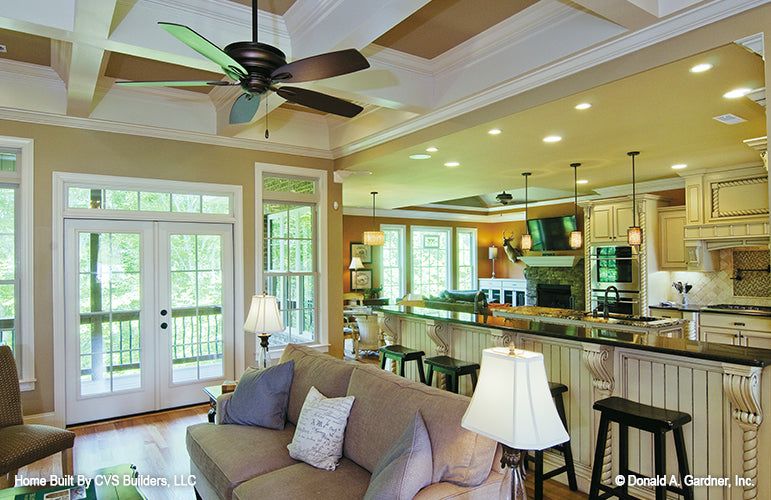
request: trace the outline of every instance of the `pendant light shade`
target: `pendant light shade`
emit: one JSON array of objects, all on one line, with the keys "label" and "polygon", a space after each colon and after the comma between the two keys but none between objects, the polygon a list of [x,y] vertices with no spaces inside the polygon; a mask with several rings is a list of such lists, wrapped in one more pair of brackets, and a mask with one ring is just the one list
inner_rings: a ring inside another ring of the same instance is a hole
[{"label": "pendant light shade", "polygon": [[633,224],[628,228],[627,235],[627,240],[629,245],[642,245],[642,232],[640,227],[636,223],[636,215],[637,211],[636,200],[635,164],[635,156],[639,155],[640,151],[632,151],[627,153],[632,159],[632,191],[633,199],[632,198],[633,205]]},{"label": "pendant light shade", "polygon": [[525,251],[532,249],[532,237],[529,233],[529,230],[527,222],[528,196],[528,178],[531,174],[530,172],[526,172],[521,174],[525,179],[525,216],[526,232],[522,235],[520,245],[522,250]]},{"label": "pendant light shade", "polygon": [[[583,240],[582,233],[576,225],[576,230],[571,232],[569,238],[569,244],[572,249],[580,249],[583,245]],[[577,210],[577,167],[581,165],[580,163],[573,163],[570,165],[574,170],[574,218],[577,226],[578,223]]]},{"label": "pendant light shade", "polygon": [[[363,234],[363,245],[378,246],[385,244],[385,236],[383,231],[378,231],[373,229],[372,231],[365,231]],[[375,192],[371,192],[373,199],[372,205],[373,221],[373,228],[377,227],[375,223],[375,196],[379,193]]]}]

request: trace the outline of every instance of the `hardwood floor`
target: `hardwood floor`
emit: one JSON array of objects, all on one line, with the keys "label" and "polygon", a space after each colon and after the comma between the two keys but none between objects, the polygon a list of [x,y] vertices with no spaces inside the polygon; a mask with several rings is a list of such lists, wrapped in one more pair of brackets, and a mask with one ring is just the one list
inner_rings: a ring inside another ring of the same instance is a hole
[{"label": "hardwood floor", "polygon": [[[123,463],[134,463],[141,474],[156,477],[166,477],[171,484],[175,475],[186,477],[189,473],[189,461],[185,445],[185,430],[187,426],[207,421],[208,405],[161,412],[149,415],[80,426],[71,428],[76,434],[74,457],[74,474],[92,475],[97,469]],[[195,500],[193,488],[189,486],[173,486],[168,488],[148,487],[141,488],[149,500]],[[47,477],[51,475],[59,476],[62,471],[58,455],[37,462],[19,471],[25,477]],[[544,500],[587,500],[587,494],[570,491],[567,486],[554,480],[547,480],[544,484]],[[527,475],[526,484],[529,499],[533,499],[532,473]]]}]

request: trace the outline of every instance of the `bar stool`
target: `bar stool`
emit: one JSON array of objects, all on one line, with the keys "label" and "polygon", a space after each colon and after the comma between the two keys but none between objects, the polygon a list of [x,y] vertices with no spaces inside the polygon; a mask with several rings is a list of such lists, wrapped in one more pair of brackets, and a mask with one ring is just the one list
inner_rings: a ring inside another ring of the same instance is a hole
[{"label": "bar stool", "polygon": [[480,364],[467,362],[444,355],[427,358],[424,361],[427,366],[427,378],[426,385],[432,385],[433,373],[435,371],[445,374],[448,378],[447,390],[455,393],[459,393],[459,377],[465,375],[471,375],[472,389],[476,389],[477,379],[477,371],[480,367]]},{"label": "bar stool", "polygon": [[[535,465],[534,482],[534,496],[535,500],[543,500],[543,481],[563,473],[567,474],[568,483],[570,490],[577,491],[577,482],[575,472],[571,445],[569,441],[552,447],[563,454],[565,464],[546,473],[543,472],[543,450],[535,450],[535,458],[525,455],[526,465],[528,461],[534,461]],[[568,387],[565,384],[549,382],[549,387],[559,416],[564,426],[567,428],[566,416],[562,394],[568,391]]]},{"label": "bar stool", "polygon": [[[640,477],[647,477],[628,469],[628,428],[631,427],[652,433],[654,438],[654,473],[657,478],[666,476],[666,433],[671,430],[673,434],[681,482],[689,473],[688,463],[683,434],[682,426],[691,421],[691,416],[687,413],[659,408],[638,403],[618,397],[611,397],[594,402],[593,409],[601,411],[601,416],[596,447],[589,495],[589,499],[597,499],[600,491],[606,492],[601,498],[616,496],[620,498],[635,498],[628,495],[626,481],[623,485],[614,487],[609,485],[601,484],[601,477],[606,438],[610,422],[617,422],[619,426],[619,474],[625,477],[629,475]],[[665,500],[667,490],[680,494],[687,500],[693,500],[693,486],[677,487],[673,485],[664,484],[655,486],[655,500]]]},{"label": "bar stool", "polygon": [[384,346],[379,348],[381,355],[380,365],[381,369],[385,368],[386,359],[391,359],[399,362],[399,375],[404,377],[405,362],[410,361],[417,361],[417,366],[420,382],[425,383],[426,381],[423,366],[422,359],[425,355],[424,351],[412,349],[398,344]]}]

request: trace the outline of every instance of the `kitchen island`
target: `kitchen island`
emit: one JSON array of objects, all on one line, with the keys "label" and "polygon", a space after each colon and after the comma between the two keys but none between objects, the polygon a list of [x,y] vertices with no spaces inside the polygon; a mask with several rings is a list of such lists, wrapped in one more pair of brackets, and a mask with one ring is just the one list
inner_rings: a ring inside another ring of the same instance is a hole
[{"label": "kitchen island", "polygon": [[[542,352],[550,381],[564,383],[569,389],[565,396],[568,425],[580,490],[588,491],[599,416],[592,408],[594,401],[613,395],[643,403],[689,413],[694,420],[685,427],[686,447],[693,477],[729,477],[733,487],[696,487],[696,498],[717,499],[745,499],[762,498],[771,491],[771,430],[762,425],[762,409],[771,407],[771,350],[738,347],[638,332],[549,323],[536,320],[512,319],[414,307],[388,306],[377,311],[387,343],[397,343],[424,351],[426,356],[447,355],[467,361],[480,362],[482,350],[489,347],[514,345],[519,348]],[[650,435],[629,430],[630,469],[652,476],[653,448]],[[617,466],[617,435],[614,429],[609,440],[603,467],[603,482],[612,482]],[[668,445],[667,474],[677,474],[673,447]],[[544,460],[552,466],[561,465],[561,457],[546,452]],[[631,494],[652,498],[652,490],[630,488]],[[461,392],[471,395],[470,381],[461,380]],[[409,367],[407,376],[417,379],[414,367]]]}]

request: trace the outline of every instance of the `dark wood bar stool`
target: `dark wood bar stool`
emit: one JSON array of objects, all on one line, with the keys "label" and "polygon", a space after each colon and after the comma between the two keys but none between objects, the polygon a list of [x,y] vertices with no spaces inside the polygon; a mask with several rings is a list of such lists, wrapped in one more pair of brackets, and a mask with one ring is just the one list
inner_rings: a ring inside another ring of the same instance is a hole
[{"label": "dark wood bar stool", "polygon": [[401,345],[396,344],[394,345],[384,346],[379,349],[381,354],[380,363],[381,369],[385,368],[386,359],[391,359],[399,362],[399,375],[404,377],[405,365],[406,361],[417,361],[417,366],[420,382],[425,383],[426,381],[423,366],[423,358],[425,355],[424,351],[412,349]]},{"label": "dark wood bar stool", "polygon": [[433,373],[435,371],[445,374],[448,378],[447,390],[455,393],[459,393],[459,377],[465,375],[471,375],[472,389],[476,389],[477,379],[477,371],[481,366],[477,363],[471,363],[444,355],[427,358],[424,361],[427,366],[427,385],[432,385]]},{"label": "dark wood bar stool", "polygon": [[[535,459],[526,454],[526,465],[528,461],[534,461],[535,466],[534,479],[534,496],[535,500],[543,500],[543,482],[548,479],[563,473],[567,474],[568,483],[570,490],[577,491],[577,483],[570,440],[552,448],[557,450],[563,454],[565,464],[546,473],[543,470],[543,450],[535,450]],[[558,414],[563,424],[567,430],[566,416],[562,394],[568,391],[568,387],[565,384],[549,382],[549,386]]]},{"label": "dark wood bar stool", "polygon": [[[617,422],[619,426],[619,474],[625,477],[629,475],[640,477],[647,477],[628,469],[628,428],[631,427],[652,433],[654,438],[654,472],[656,477],[666,477],[666,457],[665,440],[667,432],[672,431],[674,440],[682,488],[667,484],[655,487],[655,500],[665,500],[669,490],[681,495],[687,500],[693,500],[693,487],[683,485],[683,478],[689,474],[689,470],[682,426],[691,421],[691,416],[687,413],[659,408],[638,403],[618,397],[610,397],[594,403],[593,408],[602,412],[600,421],[589,495],[590,500],[607,498],[614,496],[621,498],[636,498],[629,495],[627,482],[620,486],[613,486],[601,484],[602,467],[607,433],[611,422]],[[598,495],[601,491],[605,492],[602,496]]]}]

